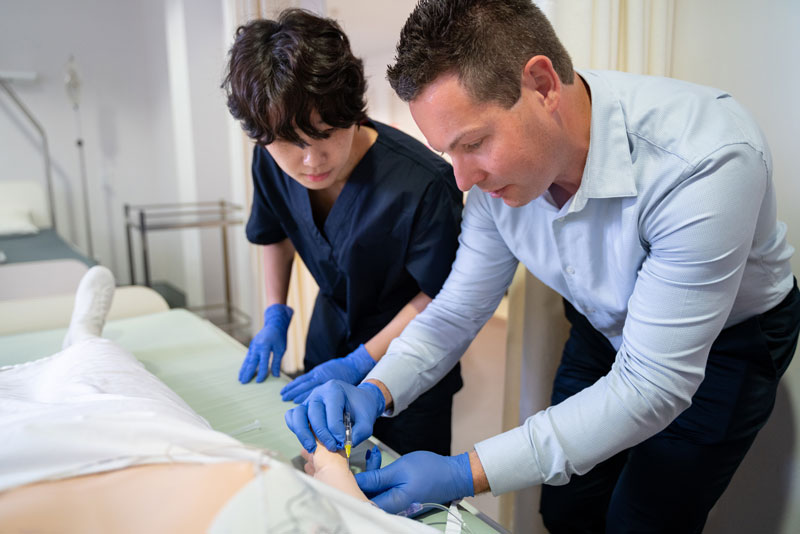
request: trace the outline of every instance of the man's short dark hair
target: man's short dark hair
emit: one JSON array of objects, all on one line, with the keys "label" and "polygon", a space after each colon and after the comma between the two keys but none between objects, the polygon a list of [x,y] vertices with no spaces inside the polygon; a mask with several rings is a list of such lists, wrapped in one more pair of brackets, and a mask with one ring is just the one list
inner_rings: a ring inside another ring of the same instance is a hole
[{"label": "man's short dark hair", "polygon": [[562,83],[571,84],[574,78],[573,66],[569,56],[546,17],[530,0],[420,0],[402,29],[394,65],[388,68],[387,77],[392,87],[401,99],[407,102],[412,100],[430,83],[443,74],[454,73],[471,96],[481,102],[494,101],[508,109],[519,99],[521,92],[521,75],[526,62],[535,55],[543,55],[549,58]]},{"label": "man's short dark hair", "polygon": [[276,20],[254,20],[238,28],[230,51],[227,72],[222,85],[227,94],[227,105],[233,117],[240,121],[247,135],[264,146],[279,138],[303,146],[303,142],[297,133],[298,129],[313,139],[327,138],[329,134],[318,130],[311,123],[311,113],[317,110],[323,122],[332,127],[347,128],[366,119],[366,105],[364,96],[366,88],[362,61],[352,54],[347,36],[336,22],[299,9],[289,9],[282,12]]}]

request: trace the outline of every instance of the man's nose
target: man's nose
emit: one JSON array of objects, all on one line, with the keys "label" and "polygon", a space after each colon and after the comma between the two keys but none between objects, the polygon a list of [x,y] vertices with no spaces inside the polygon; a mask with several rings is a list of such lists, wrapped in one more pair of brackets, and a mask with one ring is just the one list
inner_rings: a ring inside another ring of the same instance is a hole
[{"label": "man's nose", "polygon": [[479,183],[484,179],[485,175],[481,170],[474,165],[460,158],[453,158],[452,160],[454,173],[457,186],[461,191],[469,191],[475,184]]}]

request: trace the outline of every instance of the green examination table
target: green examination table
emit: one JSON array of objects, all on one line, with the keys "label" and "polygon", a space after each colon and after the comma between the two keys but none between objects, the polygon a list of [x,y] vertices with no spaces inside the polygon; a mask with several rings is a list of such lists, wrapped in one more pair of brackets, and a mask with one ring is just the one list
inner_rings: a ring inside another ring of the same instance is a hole
[{"label": "green examination table", "polygon": [[[289,380],[270,376],[264,383],[241,385],[238,381],[238,371],[246,351],[245,347],[208,321],[186,310],[174,309],[162,312],[108,322],[102,335],[130,351],[154,374],[181,397],[215,429],[233,436],[243,442],[273,451],[280,460],[290,463],[300,452],[301,446],[284,422],[284,412],[295,404],[281,402],[279,391]],[[65,328],[0,336],[0,366],[29,361],[50,355],[60,350]],[[468,528],[475,534],[505,532],[503,528],[468,503],[462,502],[458,508]],[[434,511],[422,515],[419,519],[444,531],[447,518],[444,511]],[[396,453],[379,444],[382,448],[384,465],[396,458]]]}]

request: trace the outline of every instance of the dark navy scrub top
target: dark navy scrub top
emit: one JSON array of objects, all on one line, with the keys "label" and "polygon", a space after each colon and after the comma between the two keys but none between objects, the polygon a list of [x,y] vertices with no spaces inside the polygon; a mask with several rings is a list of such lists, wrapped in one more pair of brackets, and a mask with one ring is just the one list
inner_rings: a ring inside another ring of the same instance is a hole
[{"label": "dark navy scrub top", "polygon": [[255,146],[252,170],[254,185],[252,210],[246,229],[247,239],[254,244],[267,245],[289,238],[318,284],[320,289],[309,327],[305,359],[306,370],[331,358],[344,356],[375,335],[420,291],[432,297],[437,294],[449,273],[456,252],[462,209],[462,194],[456,187],[452,167],[420,142],[389,126],[373,121],[365,122],[379,133],[377,139],[354,169],[329,213],[321,231],[315,224],[307,190],[280,169],[264,147]]}]

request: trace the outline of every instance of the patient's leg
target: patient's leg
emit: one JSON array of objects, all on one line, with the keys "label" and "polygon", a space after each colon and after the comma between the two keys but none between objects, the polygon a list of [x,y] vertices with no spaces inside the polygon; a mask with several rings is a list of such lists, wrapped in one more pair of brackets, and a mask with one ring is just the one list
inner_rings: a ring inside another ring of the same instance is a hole
[{"label": "patient's leg", "polygon": [[[73,313],[62,351],[50,357],[19,365],[3,373],[0,383],[0,391],[13,392],[16,399],[37,403],[57,403],[61,404],[118,401],[123,398],[129,399],[128,405],[141,404],[143,409],[152,410],[154,401],[163,412],[208,428],[208,423],[198,415],[176,394],[151,373],[130,353],[112,341],[100,337],[113,297],[115,286],[113,273],[105,267],[95,265],[84,275],[77,289]],[[0,417],[3,411],[0,405]]]},{"label": "patient's leg", "polygon": [[62,347],[66,348],[71,345],[87,339],[100,336],[113,299],[115,284],[114,277],[110,270],[102,266],[94,266],[82,277],[77,290],[69,329],[64,339]]}]

